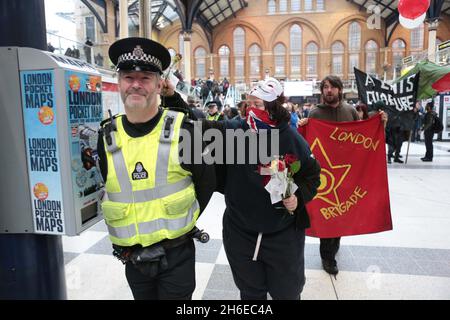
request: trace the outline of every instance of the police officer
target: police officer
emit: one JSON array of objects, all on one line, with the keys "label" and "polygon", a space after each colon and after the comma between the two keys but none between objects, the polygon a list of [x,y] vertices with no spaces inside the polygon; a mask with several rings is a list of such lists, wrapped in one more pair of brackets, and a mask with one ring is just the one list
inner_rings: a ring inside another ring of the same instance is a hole
[{"label": "police officer", "polygon": [[212,102],[208,102],[206,106],[207,106],[208,109],[206,119],[208,120],[215,121],[219,121],[224,120],[224,115],[220,112],[219,112],[217,104],[215,101],[210,101]]},{"label": "police officer", "polygon": [[128,283],[135,299],[191,299],[195,286],[195,247],[192,239],[197,219],[206,206],[215,187],[214,167],[203,164],[190,164],[179,153],[180,132],[187,132],[193,136],[194,127],[182,113],[158,107],[158,97],[165,83],[161,76],[170,63],[170,55],[167,49],[157,42],[143,38],[124,38],[113,43],[109,50],[109,57],[116,66],[118,73],[118,85],[126,114],[108,118],[102,123],[98,141],[99,166],[105,182],[106,198],[102,203],[102,209],[116,256],[126,265],[125,272]]}]

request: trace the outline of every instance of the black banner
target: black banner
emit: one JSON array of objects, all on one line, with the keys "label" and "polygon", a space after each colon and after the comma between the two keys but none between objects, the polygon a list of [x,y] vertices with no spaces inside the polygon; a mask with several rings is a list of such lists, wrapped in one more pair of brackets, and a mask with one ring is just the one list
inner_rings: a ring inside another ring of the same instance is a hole
[{"label": "black banner", "polygon": [[354,69],[359,98],[362,102],[368,106],[369,110],[373,110],[378,109],[373,106],[377,101],[382,101],[386,104],[384,110],[388,115],[388,125],[401,127],[405,130],[412,130],[414,125],[414,116],[413,109],[415,105],[418,88],[420,74],[417,73],[408,77],[397,83],[391,85],[385,82],[375,78],[355,68]]}]

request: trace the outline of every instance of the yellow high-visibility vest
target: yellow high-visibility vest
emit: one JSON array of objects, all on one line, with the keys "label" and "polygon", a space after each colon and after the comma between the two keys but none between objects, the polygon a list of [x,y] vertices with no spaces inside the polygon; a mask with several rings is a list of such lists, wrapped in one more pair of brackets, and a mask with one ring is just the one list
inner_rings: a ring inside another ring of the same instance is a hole
[{"label": "yellow high-visibility vest", "polygon": [[219,113],[214,114],[216,115],[210,115],[208,112],[206,119],[212,121],[218,121],[219,118],[221,114]]},{"label": "yellow high-visibility vest", "polygon": [[133,138],[128,135],[123,128],[122,117],[115,118],[117,130],[111,133],[112,142],[109,146],[104,136],[108,170],[106,185],[108,200],[102,202],[102,209],[112,243],[122,246],[130,246],[139,244],[145,247],[159,242],[164,239],[174,239],[188,232],[194,227],[199,215],[200,209],[197,201],[191,172],[184,170],[179,163],[179,152],[178,148],[180,131],[184,115],[175,111],[164,110],[160,120],[154,129],[143,137]]}]

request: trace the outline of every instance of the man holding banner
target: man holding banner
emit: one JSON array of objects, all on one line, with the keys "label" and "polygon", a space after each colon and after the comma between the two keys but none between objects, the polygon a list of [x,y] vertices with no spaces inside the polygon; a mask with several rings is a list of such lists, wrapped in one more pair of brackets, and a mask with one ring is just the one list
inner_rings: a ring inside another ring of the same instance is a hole
[{"label": "man holding banner", "polygon": [[[323,103],[310,111],[309,117],[301,120],[299,132],[303,135],[311,146],[312,152],[321,165],[321,184],[317,195],[308,207],[312,227],[307,231],[307,235],[320,237],[320,252],[324,270],[330,274],[335,275],[339,272],[335,257],[339,249],[341,236],[377,232],[391,229],[389,202],[387,183],[386,164],[384,160],[384,127],[382,123],[388,120],[385,112],[364,122],[369,124],[362,124],[356,110],[343,101],[343,85],[340,79],[336,76],[329,75],[322,80],[320,87]],[[372,180],[366,178],[367,167],[379,171],[381,179],[376,183]],[[373,167],[367,164],[373,162]],[[374,158],[375,151],[378,156]],[[376,168],[384,165],[384,172],[382,167]],[[336,122],[342,123],[337,126]],[[377,132],[377,139],[371,137],[376,136]],[[326,121],[316,121],[320,119]]]}]

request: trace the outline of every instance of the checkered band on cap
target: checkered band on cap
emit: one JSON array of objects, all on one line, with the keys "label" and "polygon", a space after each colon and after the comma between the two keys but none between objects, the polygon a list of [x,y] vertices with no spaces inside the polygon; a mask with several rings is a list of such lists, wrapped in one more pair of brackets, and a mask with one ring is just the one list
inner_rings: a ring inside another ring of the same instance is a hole
[{"label": "checkered band on cap", "polygon": [[136,48],[132,51],[134,52],[130,52],[120,55],[118,58],[117,66],[118,65],[123,62],[134,61],[140,61],[145,63],[146,64],[151,64],[155,66],[161,70],[162,72],[162,64],[160,60],[154,56],[145,53],[141,50],[137,50],[137,48]]}]

